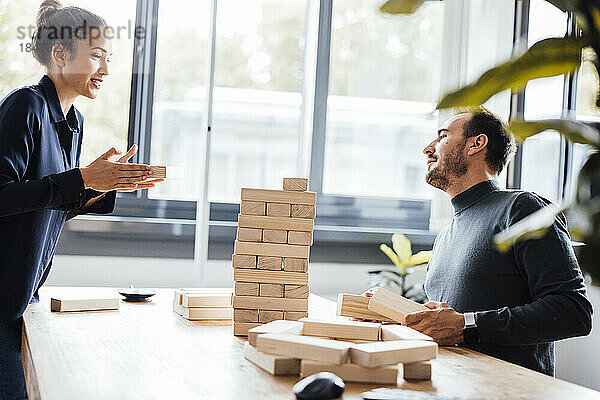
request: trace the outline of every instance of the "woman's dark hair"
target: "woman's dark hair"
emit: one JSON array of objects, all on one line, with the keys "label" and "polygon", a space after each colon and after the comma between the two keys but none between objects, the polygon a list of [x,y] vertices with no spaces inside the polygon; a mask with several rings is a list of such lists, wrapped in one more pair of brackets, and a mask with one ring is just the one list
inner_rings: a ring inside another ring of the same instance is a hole
[{"label": "woman's dark hair", "polygon": [[79,41],[90,37],[97,32],[99,34],[103,32],[107,26],[106,21],[101,17],[93,13],[82,8],[73,6],[63,7],[61,3],[57,0],[45,0],[41,3],[36,20],[36,30],[32,39],[32,53],[36,60],[46,67],[50,66],[52,49],[55,44],[61,44],[63,48],[71,53],[75,53]]},{"label": "woman's dark hair", "polygon": [[503,121],[493,113],[483,107],[479,107],[472,109],[464,110],[472,115],[463,125],[463,133],[465,138],[473,137],[484,133],[488,138],[487,150],[485,159],[488,165],[496,172],[500,173],[514,154],[516,148],[514,140]]}]

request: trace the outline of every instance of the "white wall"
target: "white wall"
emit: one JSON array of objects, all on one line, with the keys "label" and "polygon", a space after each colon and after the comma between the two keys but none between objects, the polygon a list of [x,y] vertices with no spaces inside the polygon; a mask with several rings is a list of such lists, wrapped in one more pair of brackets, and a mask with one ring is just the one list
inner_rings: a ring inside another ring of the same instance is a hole
[{"label": "white wall", "polygon": [[600,390],[600,287],[592,287],[588,285],[588,295],[594,306],[593,326],[591,334],[584,338],[576,338],[562,341],[557,344],[556,349],[556,358],[557,362],[556,375],[559,378],[598,390]]},{"label": "white wall", "polygon": [[[98,286],[127,287],[131,284],[137,287],[187,287],[191,286],[193,264],[192,260],[144,258],[68,256],[60,255],[55,257],[52,271],[46,284],[58,286]],[[585,338],[578,338],[559,342],[556,347],[557,365],[557,377],[575,383],[600,390],[600,334],[598,329],[594,329],[591,335]],[[367,271],[381,267],[380,265],[310,263],[310,282],[311,292],[331,298],[339,292],[359,293],[368,288]],[[232,269],[229,261],[210,260],[207,264],[206,276],[207,286],[214,287],[230,287],[232,283]],[[589,288],[589,295],[596,308],[600,307],[600,287]],[[600,323],[600,317],[597,312],[594,317],[594,326]]]}]

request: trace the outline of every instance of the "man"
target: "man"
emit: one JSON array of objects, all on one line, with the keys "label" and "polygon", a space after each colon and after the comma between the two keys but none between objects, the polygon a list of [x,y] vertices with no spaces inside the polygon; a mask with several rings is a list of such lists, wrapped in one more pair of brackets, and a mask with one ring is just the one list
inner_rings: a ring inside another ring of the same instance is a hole
[{"label": "man", "polygon": [[514,152],[514,143],[501,120],[484,108],[455,115],[438,131],[437,136],[423,151],[427,156],[426,182],[448,193],[455,211],[450,225],[438,234],[433,247],[433,254],[428,266],[425,288],[430,301],[426,305],[430,310],[407,314],[407,325],[431,336],[442,345],[460,344],[483,353],[553,376],[554,372],[554,341],[589,334],[591,327],[592,306],[586,296],[584,281],[572,248],[564,216],[558,217],[543,238],[520,241],[507,253],[499,253],[493,245],[493,236],[548,204],[547,200],[531,192],[502,190],[495,181]]}]

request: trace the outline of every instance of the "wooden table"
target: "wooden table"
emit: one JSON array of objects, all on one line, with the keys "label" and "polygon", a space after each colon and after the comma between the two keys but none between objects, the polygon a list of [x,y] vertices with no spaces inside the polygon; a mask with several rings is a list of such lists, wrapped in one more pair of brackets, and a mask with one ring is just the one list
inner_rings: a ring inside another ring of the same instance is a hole
[{"label": "wooden table", "polygon": [[[29,306],[24,316],[23,361],[31,399],[213,399],[217,400],[276,399],[294,399],[291,388],[299,377],[274,377],[245,360],[242,355],[243,340],[232,335],[231,326],[218,326],[213,323],[189,322],[172,312],[173,290],[160,289],[151,303],[121,303],[119,311],[76,313],[50,313],[49,297],[53,295],[69,295],[83,292],[89,295],[116,295],[116,288],[68,288],[46,287],[41,290],[41,302]],[[400,378],[398,383],[401,388],[431,392],[465,398],[492,399],[600,399],[600,393],[468,350],[455,347],[440,348],[439,358],[433,361],[432,381],[405,381]],[[316,296],[311,296],[309,310],[311,316],[324,317],[335,314],[335,303]],[[343,399],[360,399],[360,392],[380,386],[348,383]]]}]

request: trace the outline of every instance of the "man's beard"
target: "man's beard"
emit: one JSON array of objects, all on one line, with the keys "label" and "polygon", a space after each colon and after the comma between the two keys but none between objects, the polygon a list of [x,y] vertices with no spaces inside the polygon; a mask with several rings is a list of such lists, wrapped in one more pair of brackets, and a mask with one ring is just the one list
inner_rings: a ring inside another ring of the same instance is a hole
[{"label": "man's beard", "polygon": [[457,178],[462,176],[467,173],[468,166],[463,154],[464,147],[466,143],[466,139],[464,139],[441,160],[440,160],[438,165],[426,173],[425,179],[427,183],[435,187],[444,191],[451,185],[451,178]]}]

